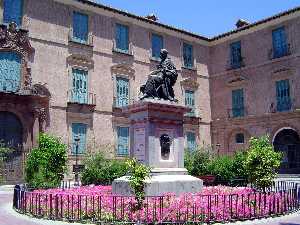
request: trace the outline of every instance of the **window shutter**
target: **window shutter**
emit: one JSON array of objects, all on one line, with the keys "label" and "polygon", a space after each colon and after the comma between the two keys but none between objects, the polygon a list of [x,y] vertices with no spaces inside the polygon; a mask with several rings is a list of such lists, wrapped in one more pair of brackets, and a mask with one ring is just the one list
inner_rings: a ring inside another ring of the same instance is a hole
[{"label": "window shutter", "polygon": [[78,12],[74,12],[73,17],[73,37],[75,40],[76,41],[83,43],[87,43],[88,37],[88,16],[84,14]]},{"label": "window shutter", "polygon": [[159,58],[160,56],[160,52],[163,47],[163,37],[159,35],[155,34],[152,34],[152,57],[155,58]]},{"label": "window shutter", "polygon": [[192,91],[186,90],[185,93],[185,105],[192,109],[193,110],[186,115],[193,116],[195,113],[195,104],[194,91]]},{"label": "window shutter", "polygon": [[287,111],[291,109],[290,89],[289,86],[289,80],[282,80],[276,82],[276,89],[277,107],[277,111]]},{"label": "window shutter", "polygon": [[129,38],[128,27],[124,25],[118,24],[116,24],[116,48],[119,50],[126,52],[128,52],[129,46]]},{"label": "window shutter", "polygon": [[88,72],[83,70],[75,69],[73,69],[72,72],[73,76],[73,80],[72,85],[73,85],[72,94],[72,101],[78,103],[84,104],[88,103],[88,93],[87,80]]},{"label": "window shutter", "polygon": [[117,130],[118,139],[118,143],[117,154],[120,155],[128,155],[129,143],[129,128],[127,127],[118,127]]},{"label": "window shutter", "polygon": [[273,46],[273,50],[274,54],[273,57],[278,58],[276,57],[281,57],[285,55],[286,55],[287,51],[287,44],[285,31],[284,27],[282,27],[275,29],[272,33]]},{"label": "window shutter", "polygon": [[184,66],[188,68],[192,68],[193,66],[193,46],[189,44],[184,43],[183,46],[183,54],[184,62]]},{"label": "window shutter", "polygon": [[243,89],[239,89],[237,90],[233,90],[232,93],[232,111],[233,117],[239,117],[244,116],[244,104]]},{"label": "window shutter", "polygon": [[3,19],[4,23],[7,23],[14,22],[19,26],[21,26],[22,18],[22,13],[23,1],[21,0],[4,0],[4,8]]},{"label": "window shutter", "polygon": [[196,150],[196,140],[195,133],[191,132],[187,132],[187,147],[189,151],[193,151]]},{"label": "window shutter", "polygon": [[17,54],[13,52],[3,52],[1,53],[0,54],[0,91],[11,92],[15,92],[19,89],[20,85],[21,69],[21,57]]},{"label": "window shutter", "polygon": [[231,66],[234,68],[239,68],[241,65],[241,42],[239,41],[237,42],[235,42],[230,45],[230,49],[231,53],[230,52],[231,62]]},{"label": "window shutter", "polygon": [[73,123],[72,126],[72,140],[73,144],[72,151],[73,154],[76,154],[76,146],[75,137],[79,137],[78,152],[78,154],[82,154],[85,152],[86,146],[86,136],[87,126],[86,124],[78,123]]},{"label": "window shutter", "polygon": [[118,77],[117,80],[117,107],[127,106],[129,103],[129,80],[125,78],[122,78]]}]

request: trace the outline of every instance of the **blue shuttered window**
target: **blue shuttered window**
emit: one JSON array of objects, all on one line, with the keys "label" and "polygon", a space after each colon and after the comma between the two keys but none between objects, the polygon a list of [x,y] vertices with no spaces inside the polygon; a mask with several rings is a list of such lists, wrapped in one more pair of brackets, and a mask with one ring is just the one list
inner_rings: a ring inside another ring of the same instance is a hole
[{"label": "blue shuttered window", "polygon": [[83,14],[78,12],[74,12],[73,15],[73,40],[80,43],[87,43],[88,41],[88,15]]},{"label": "blue shuttered window", "polygon": [[127,106],[129,103],[129,80],[125,78],[117,77],[116,83],[117,95],[116,103],[116,107],[120,107]]},{"label": "blue shuttered window", "polygon": [[287,55],[288,49],[286,37],[285,30],[283,26],[272,31],[273,49],[273,57],[276,58],[281,57]]},{"label": "blue shuttered window", "polygon": [[191,108],[191,112],[190,112],[185,115],[190,116],[194,116],[195,114],[195,96],[194,91],[186,90],[185,93],[185,106],[186,106],[190,108]]},{"label": "blue shuttered window", "polygon": [[231,64],[231,68],[235,69],[236,68],[240,68],[241,66],[242,59],[241,52],[241,42],[239,41],[235,42],[230,44],[230,56]]},{"label": "blue shuttered window", "polygon": [[118,141],[117,146],[117,155],[121,156],[128,155],[129,151],[129,128],[127,127],[117,127],[117,137]]},{"label": "blue shuttered window", "polygon": [[76,145],[75,138],[78,137],[79,137],[78,150],[78,154],[82,154],[85,152],[86,146],[86,138],[87,126],[86,124],[78,123],[72,123],[72,154],[76,154]]},{"label": "blue shuttered window", "polygon": [[21,59],[20,55],[17,54],[12,52],[3,52],[1,53],[0,54],[0,91],[7,92],[16,92],[20,87],[21,67]]},{"label": "blue shuttered window", "polygon": [[83,104],[87,104],[88,102],[88,93],[87,80],[88,72],[83,70],[73,68],[72,71],[72,77],[73,75],[72,83],[72,87],[71,102],[79,103]]},{"label": "blue shuttered window", "polygon": [[128,26],[127,26],[120,24],[116,24],[115,43],[116,41],[116,50],[127,53],[129,52],[129,31]]},{"label": "blue shuttered window", "polygon": [[281,80],[276,82],[276,88],[277,106],[277,111],[289,111],[291,108],[290,89],[289,86],[289,80]]},{"label": "blue shuttered window", "polygon": [[152,57],[156,59],[159,59],[160,57],[160,52],[163,47],[163,37],[159,35],[155,34],[152,34]]},{"label": "blue shuttered window", "polygon": [[186,135],[187,145],[187,149],[190,151],[195,151],[196,149],[196,138],[195,133],[191,132],[187,132]]},{"label": "blue shuttered window", "polygon": [[244,100],[243,89],[232,90],[232,116],[235,117],[243,117],[244,115]]},{"label": "blue shuttered window", "polygon": [[23,1],[21,0],[4,0],[4,4],[3,21],[5,23],[9,23],[14,22],[19,26],[21,26],[22,20],[22,15]]},{"label": "blue shuttered window", "polygon": [[189,68],[193,68],[194,66],[193,50],[193,46],[189,44],[185,43],[183,45],[183,53],[184,67]]}]

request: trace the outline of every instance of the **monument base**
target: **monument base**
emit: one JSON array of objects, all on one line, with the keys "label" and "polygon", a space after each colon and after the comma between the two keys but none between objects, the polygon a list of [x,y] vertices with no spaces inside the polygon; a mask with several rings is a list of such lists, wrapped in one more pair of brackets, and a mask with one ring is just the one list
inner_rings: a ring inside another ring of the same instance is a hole
[{"label": "monument base", "polygon": [[[170,172],[172,170],[161,173],[162,174],[157,173],[157,168],[155,172],[151,177],[145,181],[146,185],[145,186],[145,196],[161,196],[166,193],[173,193],[177,195],[177,196],[181,194],[188,193],[192,193],[201,192],[203,185],[203,181],[200,179],[189,175],[183,174],[177,174]],[[132,190],[129,184],[129,176],[124,176],[114,180],[112,186],[113,194],[123,196],[132,196],[133,194]]]}]

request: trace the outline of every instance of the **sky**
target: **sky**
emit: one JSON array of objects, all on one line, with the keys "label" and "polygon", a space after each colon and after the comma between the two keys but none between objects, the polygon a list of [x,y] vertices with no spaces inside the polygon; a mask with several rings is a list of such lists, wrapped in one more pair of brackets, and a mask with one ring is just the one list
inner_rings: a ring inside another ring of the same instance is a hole
[{"label": "sky", "polygon": [[127,11],[137,15],[144,16],[154,12],[158,17],[160,22],[193,32],[207,37],[211,37],[234,29],[236,21],[241,18],[250,22],[254,22],[295,7],[300,6],[300,0],[93,0],[99,3]]}]

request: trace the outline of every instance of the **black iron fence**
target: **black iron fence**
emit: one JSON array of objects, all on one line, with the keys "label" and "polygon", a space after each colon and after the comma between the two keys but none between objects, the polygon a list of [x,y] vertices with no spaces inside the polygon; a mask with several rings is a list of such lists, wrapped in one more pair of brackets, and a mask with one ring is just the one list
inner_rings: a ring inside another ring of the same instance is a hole
[{"label": "black iron fence", "polygon": [[67,194],[62,191],[54,194],[50,193],[35,191],[30,191],[19,188],[15,188],[14,193],[14,207],[18,212],[41,218],[47,218],[53,220],[63,220],[75,222],[110,223],[127,223],[131,224],[135,223],[148,224],[179,224],[190,223],[199,224],[203,223],[224,222],[260,218],[289,213],[299,209],[299,198],[300,190],[297,184],[284,182],[276,183],[266,191],[251,190],[246,188],[236,194],[208,195],[203,193],[183,195],[180,197],[170,195],[155,197],[145,197],[141,208],[137,208],[137,203],[134,197],[115,196],[110,194],[99,194],[81,195],[80,193],[72,194]]}]

